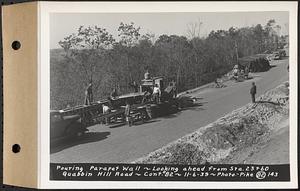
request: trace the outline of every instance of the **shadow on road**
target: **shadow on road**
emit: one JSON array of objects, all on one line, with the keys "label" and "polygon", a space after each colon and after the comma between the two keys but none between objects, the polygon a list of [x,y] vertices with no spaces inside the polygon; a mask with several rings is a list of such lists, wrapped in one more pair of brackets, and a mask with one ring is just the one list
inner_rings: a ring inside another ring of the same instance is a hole
[{"label": "shadow on road", "polygon": [[289,56],[285,56],[281,57],[281,60],[284,60],[289,59]]},{"label": "shadow on road", "polygon": [[144,121],[138,121],[133,124],[133,126],[139,126],[145,124],[154,123],[159,121],[161,121],[156,119],[154,120],[149,120],[142,122]]},{"label": "shadow on road", "polygon": [[251,73],[251,74],[252,75],[247,78],[251,79],[258,77],[260,77],[262,76],[254,73]]},{"label": "shadow on road", "polygon": [[256,103],[267,103],[275,105],[281,105],[279,103],[268,101],[256,101]]},{"label": "shadow on road", "polygon": [[[147,120],[143,121],[141,120],[139,121],[135,121],[133,125],[133,126],[137,126],[145,124],[152,123],[160,121],[161,120]],[[124,123],[120,123],[109,126],[109,128],[116,128],[124,126],[128,126],[128,123],[127,125],[124,121]]]},{"label": "shadow on road", "polygon": [[109,128],[116,128],[126,125],[126,123],[124,122],[120,123],[114,124],[113,125],[109,125]]},{"label": "shadow on road", "polygon": [[180,111],[175,114],[171,114],[159,117],[162,118],[166,119],[173,118],[177,117],[180,113]]},{"label": "shadow on road", "polygon": [[51,142],[50,147],[50,154],[56,153],[68,148],[82,144],[94,142],[100,141],[106,139],[110,133],[111,132],[89,132],[87,133],[81,137],[75,138],[68,138],[59,141],[53,142]]},{"label": "shadow on road", "polygon": [[206,109],[202,108],[203,105],[209,102],[199,102],[197,103],[196,103],[190,106],[182,108],[181,111],[190,110],[198,111],[200,110],[204,110]]}]

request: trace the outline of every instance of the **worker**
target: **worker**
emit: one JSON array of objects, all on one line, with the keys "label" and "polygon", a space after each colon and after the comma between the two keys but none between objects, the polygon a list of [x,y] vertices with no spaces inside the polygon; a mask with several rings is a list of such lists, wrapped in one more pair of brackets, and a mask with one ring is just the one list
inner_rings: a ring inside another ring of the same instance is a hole
[{"label": "worker", "polygon": [[238,80],[239,70],[238,65],[235,65],[233,71],[233,76],[235,80]]},{"label": "worker", "polygon": [[220,85],[217,77],[215,80],[215,86],[216,88],[220,88]]},{"label": "worker", "polygon": [[146,118],[148,119],[152,119],[153,115],[152,117],[152,111],[151,106],[152,105],[148,104],[146,106],[146,115],[147,113]]},{"label": "worker", "polygon": [[227,87],[224,83],[223,79],[221,78],[219,81],[220,87],[223,88]]},{"label": "worker", "polygon": [[126,101],[125,112],[126,122],[127,122],[129,127],[133,125],[132,124],[133,122],[130,114],[131,110],[131,106],[129,100]]},{"label": "worker", "polygon": [[176,98],[177,96],[177,91],[176,82],[173,81],[172,84],[172,88],[173,86],[172,90],[173,98]]},{"label": "worker", "polygon": [[110,95],[110,96],[112,99],[116,99],[117,95],[118,96],[116,88],[114,88]]},{"label": "worker", "polygon": [[248,79],[249,78],[249,74],[250,70],[249,71],[249,66],[246,66],[245,69],[245,79]]},{"label": "worker", "polygon": [[150,74],[148,70],[147,70],[145,74],[144,73],[144,78],[145,80],[149,80],[150,78]]},{"label": "worker", "polygon": [[142,103],[144,103],[148,102],[151,98],[151,91],[150,93],[149,89],[145,89],[147,90],[145,91],[143,96]]},{"label": "worker", "polygon": [[255,82],[252,82],[252,86],[250,90],[251,97],[252,101],[252,103],[255,103],[255,101],[256,87]]},{"label": "worker", "polygon": [[92,84],[91,80],[87,87],[85,92],[85,96],[84,105],[91,105],[91,104],[93,101],[92,85]]},{"label": "worker", "polygon": [[138,88],[139,88],[137,83],[135,82],[137,81],[132,81],[134,82],[130,85],[133,87],[134,91],[134,93],[137,93],[138,92]]},{"label": "worker", "polygon": [[155,84],[154,88],[153,89],[153,98],[156,103],[159,103],[160,102],[161,92],[160,88],[159,88],[158,84]]},{"label": "worker", "polygon": [[[103,104],[102,108],[103,112],[103,114],[107,114],[111,112],[111,110],[109,106],[107,105],[109,104]],[[105,119],[105,123],[108,125],[110,122],[110,117],[106,117]]]},{"label": "worker", "polygon": [[107,104],[103,104],[103,108],[102,106],[103,110],[103,114],[111,113],[109,112],[111,111],[109,106]]},{"label": "worker", "polygon": [[245,73],[243,69],[242,69],[240,73],[241,76],[244,77]]}]

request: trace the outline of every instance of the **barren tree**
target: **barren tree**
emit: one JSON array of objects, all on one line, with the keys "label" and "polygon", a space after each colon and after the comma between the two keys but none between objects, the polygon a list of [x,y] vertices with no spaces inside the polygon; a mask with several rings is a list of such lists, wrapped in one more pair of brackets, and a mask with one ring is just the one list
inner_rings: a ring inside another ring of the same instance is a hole
[{"label": "barren tree", "polygon": [[188,25],[187,23],[187,34],[188,38],[192,39],[195,38],[200,38],[201,36],[201,31],[203,23],[198,17],[198,21],[189,23]]},{"label": "barren tree", "polygon": [[67,58],[76,65],[74,68],[77,73],[82,75],[85,82],[93,81],[93,77],[97,66],[102,64],[98,62],[101,60],[102,54],[104,54],[104,50],[110,48],[115,41],[111,34],[108,33],[105,29],[97,27],[98,26],[84,28],[83,26],[80,26],[76,34],[69,35],[59,42],[59,45],[65,50]]},{"label": "barren tree", "polygon": [[126,57],[126,62],[127,70],[129,77],[129,79],[127,79],[127,83],[125,84],[129,84],[133,80],[131,71],[130,62],[130,48],[137,45],[138,42],[140,37],[140,27],[135,27],[133,22],[132,22],[129,24],[124,24],[122,21],[118,29],[119,33],[118,35],[120,38],[119,44],[120,43],[123,47],[124,45],[124,50]]},{"label": "barren tree", "polygon": [[198,86],[198,79],[199,71],[197,66],[199,66],[201,61],[201,53],[202,51],[203,50],[199,49],[199,43],[198,43],[201,38],[201,31],[203,23],[200,19],[199,17],[198,20],[196,22],[192,22],[187,25],[187,35],[190,39],[191,40],[191,44],[193,47],[192,51],[193,51],[194,58],[195,62],[195,69],[193,73],[195,81],[196,86]]}]

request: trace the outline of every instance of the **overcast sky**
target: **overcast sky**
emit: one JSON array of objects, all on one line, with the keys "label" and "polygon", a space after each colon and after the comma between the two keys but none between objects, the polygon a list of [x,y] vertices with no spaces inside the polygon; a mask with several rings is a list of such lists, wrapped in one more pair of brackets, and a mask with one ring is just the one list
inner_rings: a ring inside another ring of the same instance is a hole
[{"label": "overcast sky", "polygon": [[288,12],[231,12],[229,13],[59,13],[51,14],[50,19],[50,48],[60,48],[58,42],[68,35],[75,33],[80,25],[86,26],[92,26],[96,25],[99,27],[106,28],[116,39],[118,32],[117,30],[120,23],[121,22],[127,23],[134,22],[136,26],[141,26],[140,34],[150,33],[154,33],[156,37],[157,37],[163,34],[171,35],[173,34],[187,36],[187,30],[189,23],[193,23],[200,20],[202,22],[201,33],[202,36],[208,35],[210,31],[222,29],[227,30],[231,27],[241,27],[250,26],[258,24],[262,24],[264,26],[268,20],[273,19],[282,27],[281,32],[283,34],[288,34]]}]

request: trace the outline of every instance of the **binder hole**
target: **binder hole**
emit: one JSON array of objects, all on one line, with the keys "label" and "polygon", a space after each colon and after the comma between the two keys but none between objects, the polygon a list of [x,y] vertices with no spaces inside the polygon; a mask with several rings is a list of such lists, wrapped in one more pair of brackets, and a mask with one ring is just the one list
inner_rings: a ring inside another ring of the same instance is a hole
[{"label": "binder hole", "polygon": [[19,153],[21,148],[19,144],[14,144],[12,147],[12,151],[15,153]]},{"label": "binder hole", "polygon": [[12,46],[13,49],[16,50],[20,49],[21,45],[22,44],[18,41],[13,41]]}]

